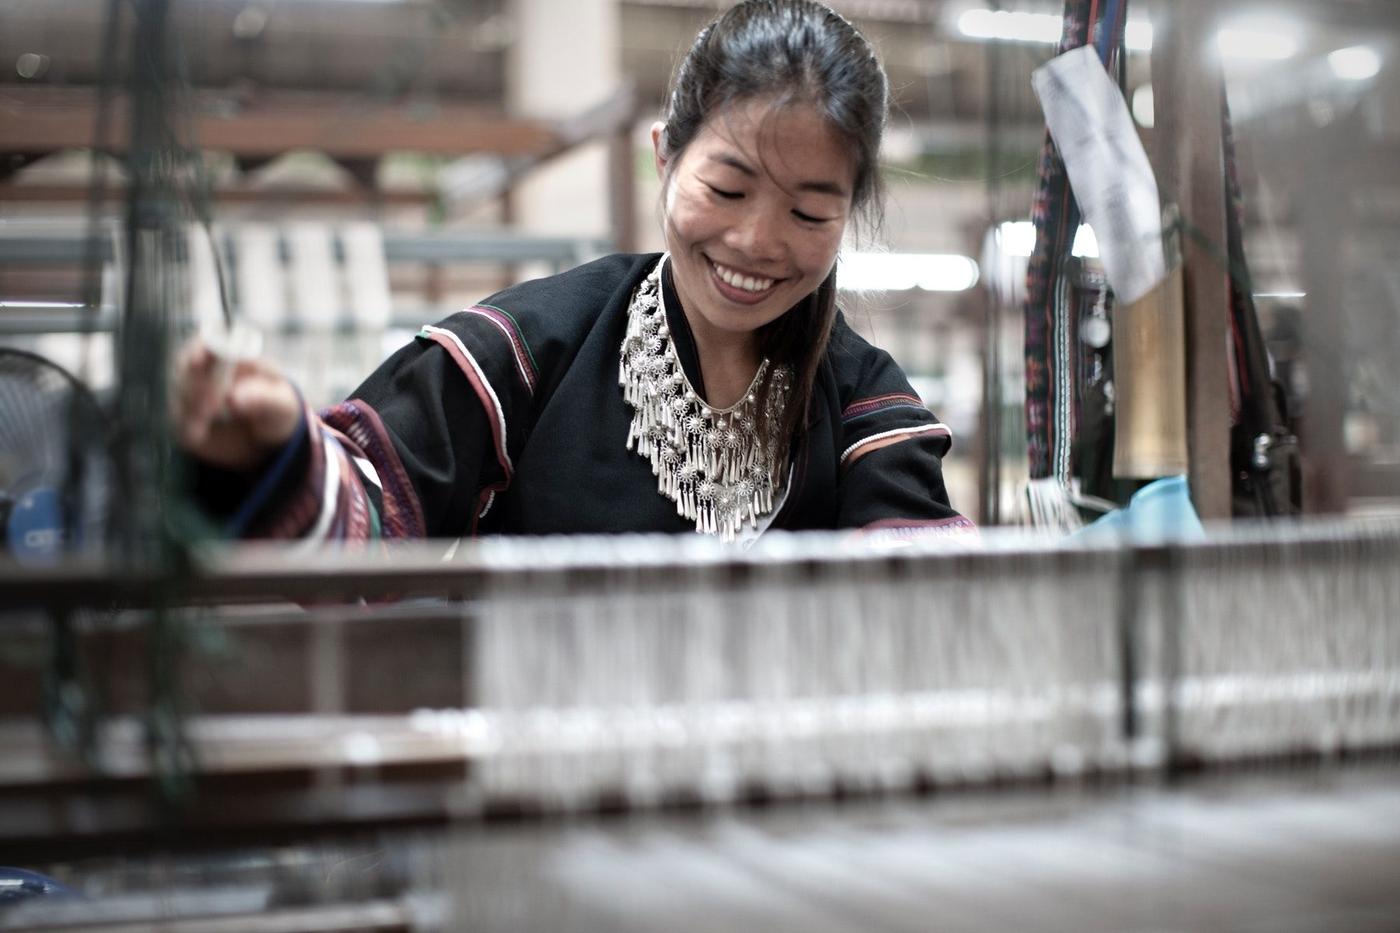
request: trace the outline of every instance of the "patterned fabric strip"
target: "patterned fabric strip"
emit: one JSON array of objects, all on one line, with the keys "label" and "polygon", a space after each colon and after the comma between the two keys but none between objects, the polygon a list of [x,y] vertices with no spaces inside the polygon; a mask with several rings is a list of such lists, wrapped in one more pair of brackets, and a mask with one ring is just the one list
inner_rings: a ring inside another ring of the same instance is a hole
[{"label": "patterned fabric strip", "polygon": [[420,333],[422,337],[432,340],[445,348],[476,391],[491,422],[495,451],[507,481],[513,476],[514,470],[507,448],[507,427],[503,407],[484,371],[459,337],[452,331],[432,326],[425,326]]},{"label": "patterned fabric strip", "polygon": [[974,535],[978,533],[978,528],[970,519],[960,516],[934,520],[917,520],[894,518],[882,519],[863,526],[860,531],[863,536],[877,535],[881,537],[912,538]]},{"label": "patterned fabric strip", "polygon": [[309,530],[301,536],[302,542],[311,548],[327,539],[333,526],[337,525],[337,512],[342,506],[348,510],[351,506],[346,497],[349,467],[348,457],[344,456],[344,450],[329,432],[318,425],[320,443],[324,450],[323,461],[325,468],[321,484],[321,495],[315,518]]},{"label": "patterned fabric strip", "polygon": [[[1025,410],[1030,477],[1038,480],[1052,475],[1067,484],[1073,469],[1071,451],[1076,428],[1074,378],[1077,348],[1070,332],[1070,290],[1065,274],[1081,217],[1058,149],[1047,131],[1041,154],[1037,191],[1032,211],[1037,240],[1028,264],[1025,312]],[[1127,12],[1127,0],[1066,0],[1060,54],[1093,41],[1108,70],[1114,71],[1121,50]]]},{"label": "patterned fabric strip", "polygon": [[897,428],[875,434],[862,439],[851,445],[842,453],[839,462],[843,466],[857,452],[871,444],[892,437],[903,435],[914,435],[928,433],[952,438],[952,433],[949,427],[941,423],[934,423],[907,427]]},{"label": "patterned fabric strip", "polygon": [[[319,416],[308,408],[306,415],[306,433],[309,450],[307,473],[275,511],[249,530],[249,536],[303,541],[309,548],[328,541],[344,544],[369,541],[382,537],[422,537],[426,534],[421,505],[379,415],[363,401],[353,400],[325,409]],[[364,489],[357,461],[366,461],[382,494],[382,515]]]},{"label": "patterned fabric strip", "polygon": [[327,424],[341,433],[352,446],[374,465],[382,492],[383,515],[376,518],[386,538],[416,538],[426,535],[426,525],[420,503],[396,450],[377,412],[363,401],[351,400],[326,410],[321,414]]},{"label": "patterned fabric strip", "polygon": [[898,407],[913,408],[921,410],[927,410],[921,399],[911,395],[900,393],[896,393],[858,400],[852,403],[843,410],[841,416],[843,423],[872,413]]},{"label": "patterned fabric strip", "polygon": [[340,510],[328,535],[330,539],[342,542],[351,541],[362,541],[379,536],[373,531],[376,523],[372,518],[373,505],[368,495],[364,493],[363,476],[358,467],[358,462],[365,459],[362,453],[349,436],[328,425],[326,431],[345,454],[345,468],[341,472],[341,493],[340,500],[346,504],[345,508]]},{"label": "patterned fabric strip", "polygon": [[480,316],[491,322],[506,338],[510,343],[516,366],[529,393],[533,396],[537,383],[537,368],[532,353],[520,332],[518,325],[512,316],[502,309],[488,305],[477,305],[466,309],[465,313]]}]

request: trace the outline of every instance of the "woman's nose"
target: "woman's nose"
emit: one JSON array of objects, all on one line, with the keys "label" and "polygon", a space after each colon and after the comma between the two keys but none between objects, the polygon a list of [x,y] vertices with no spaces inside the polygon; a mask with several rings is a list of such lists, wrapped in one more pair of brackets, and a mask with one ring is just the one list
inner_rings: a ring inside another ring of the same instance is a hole
[{"label": "woman's nose", "polygon": [[774,212],[762,209],[743,211],[726,233],[726,244],[738,254],[756,262],[775,259],[781,256],[783,247],[780,230]]}]

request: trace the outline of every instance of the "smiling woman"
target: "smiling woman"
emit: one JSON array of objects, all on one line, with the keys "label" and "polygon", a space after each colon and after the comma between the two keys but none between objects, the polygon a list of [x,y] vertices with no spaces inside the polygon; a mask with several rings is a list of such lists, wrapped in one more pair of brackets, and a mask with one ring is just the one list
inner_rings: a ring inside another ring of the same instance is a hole
[{"label": "smiling woman", "polygon": [[837,252],[852,220],[878,221],[880,203],[878,156],[887,108],[885,74],[868,42],[841,16],[812,0],[745,0],[704,28],[679,67],[665,113],[651,132],[662,183],[666,255],[611,256],[560,275],[517,285],[424,330],[366,380],[349,401],[319,414],[304,407],[285,378],[260,361],[241,361],[228,378],[207,348],[191,346],[181,367],[180,437],[199,463],[196,494],[222,516],[232,534],[345,538],[519,534],[697,531],[729,539],[750,538],[768,529],[858,528],[947,533],[971,528],[949,505],[940,470],[950,433],[925,407],[890,357],[853,334],[837,309]]},{"label": "smiling woman", "polygon": [[675,286],[697,344],[701,366],[714,403],[725,406],[737,400],[758,367],[760,332],[816,291],[832,271],[850,208],[854,165],[840,137],[811,105],[763,99],[734,103],[720,117],[707,122],[681,156],[667,158],[664,122],[653,127],[658,166],[666,180],[665,232]]}]

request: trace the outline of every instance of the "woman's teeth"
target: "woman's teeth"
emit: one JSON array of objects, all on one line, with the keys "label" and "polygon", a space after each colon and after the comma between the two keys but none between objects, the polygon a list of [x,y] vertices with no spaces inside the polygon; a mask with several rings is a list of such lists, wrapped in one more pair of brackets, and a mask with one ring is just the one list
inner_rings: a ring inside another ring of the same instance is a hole
[{"label": "woman's teeth", "polygon": [[774,280],[769,278],[757,278],[740,274],[717,263],[712,263],[717,275],[726,283],[733,287],[754,293],[765,291],[774,284]]}]

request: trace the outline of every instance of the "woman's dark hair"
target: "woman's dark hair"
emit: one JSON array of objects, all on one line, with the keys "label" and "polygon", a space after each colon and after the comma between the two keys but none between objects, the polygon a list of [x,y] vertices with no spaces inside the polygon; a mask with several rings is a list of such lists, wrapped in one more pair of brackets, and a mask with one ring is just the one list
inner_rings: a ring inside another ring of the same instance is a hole
[{"label": "woman's dark hair", "polygon": [[[887,112],[887,79],[869,43],[847,20],[814,0],[743,0],[703,29],[677,69],[669,96],[661,144],[663,156],[673,168],[708,120],[732,104],[758,98],[772,98],[777,106],[799,103],[814,106],[854,153],[853,217],[871,227],[878,227],[883,196],[878,155]],[[774,363],[789,366],[794,373],[791,401],[779,427],[779,437],[789,439],[808,413],[814,384],[836,315],[836,272],[834,268],[809,298],[757,332],[758,351]],[[772,382],[760,388],[766,398]]]}]

